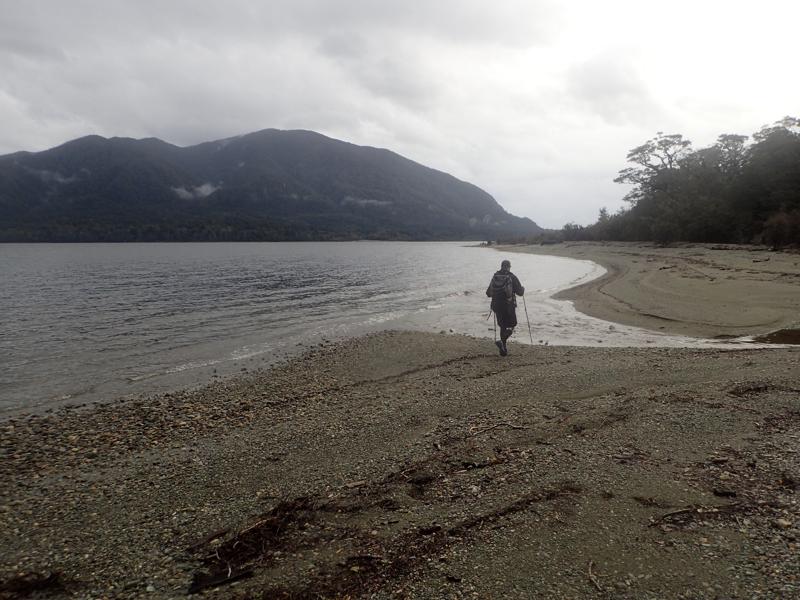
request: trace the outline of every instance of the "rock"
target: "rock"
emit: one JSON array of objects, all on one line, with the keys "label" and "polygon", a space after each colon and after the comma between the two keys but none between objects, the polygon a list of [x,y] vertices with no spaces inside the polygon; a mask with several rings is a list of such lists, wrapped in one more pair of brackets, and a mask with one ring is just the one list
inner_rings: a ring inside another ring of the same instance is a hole
[{"label": "rock", "polygon": [[775,521],[775,525],[779,528],[783,529],[787,529],[792,526],[792,522],[788,520],[783,518],[780,518]]}]

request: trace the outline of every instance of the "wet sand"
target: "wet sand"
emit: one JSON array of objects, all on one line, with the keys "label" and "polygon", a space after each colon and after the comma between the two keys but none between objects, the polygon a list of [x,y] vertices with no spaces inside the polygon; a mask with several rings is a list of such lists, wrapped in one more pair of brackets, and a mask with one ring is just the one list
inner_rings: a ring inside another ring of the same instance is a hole
[{"label": "wet sand", "polygon": [[659,331],[706,338],[752,336],[782,329],[800,329],[800,253],[770,251],[762,247],[735,247],[715,245],[680,245],[666,248],[653,245],[621,243],[589,243],[584,242],[536,246],[504,247],[513,251],[560,256],[596,262],[608,270],[606,275],[581,286],[565,291],[555,297],[573,301],[578,311],[606,320]]},{"label": "wet sand", "polygon": [[[191,590],[210,598],[800,598],[800,348],[739,349],[587,348],[511,345],[511,356],[500,358],[490,340],[457,335],[389,332],[317,347],[284,365],[220,381],[200,389],[5,421],[0,449],[0,598],[18,597],[37,586],[44,597],[177,598]],[[762,288],[784,289],[784,281],[759,275]],[[706,335],[695,323],[709,320],[689,318],[684,332]]]}]

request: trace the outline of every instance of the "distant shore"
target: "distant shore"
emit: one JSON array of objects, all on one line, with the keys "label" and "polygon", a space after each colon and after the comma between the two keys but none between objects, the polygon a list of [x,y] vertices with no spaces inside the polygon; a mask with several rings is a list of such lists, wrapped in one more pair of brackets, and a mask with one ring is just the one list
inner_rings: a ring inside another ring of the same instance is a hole
[{"label": "distant shore", "polygon": [[778,330],[800,328],[800,253],[768,251],[764,248],[705,244],[685,244],[667,248],[649,244],[569,242],[542,246],[499,246],[498,250],[560,256],[596,262],[609,271],[603,277],[560,293],[555,297],[573,301],[577,310],[601,319],[663,332],[706,338],[719,338],[760,335]]}]

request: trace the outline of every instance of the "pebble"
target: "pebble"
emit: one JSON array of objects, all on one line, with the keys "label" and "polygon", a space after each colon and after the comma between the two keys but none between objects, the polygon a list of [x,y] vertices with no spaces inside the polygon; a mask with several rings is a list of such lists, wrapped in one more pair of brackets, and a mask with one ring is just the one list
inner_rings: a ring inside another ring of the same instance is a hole
[{"label": "pebble", "polygon": [[[559,592],[547,598],[589,597],[586,567],[591,549],[575,524],[597,497],[610,533],[625,537],[628,551],[640,555],[658,576],[648,579],[626,570],[615,575],[595,556],[599,579],[606,588],[636,586],[636,598],[677,597],[662,566],[684,552],[697,552],[697,543],[720,548],[719,561],[731,561],[726,535],[735,532],[737,563],[695,567],[697,586],[708,586],[709,568],[718,568],[725,582],[741,581],[740,597],[791,597],[797,590],[796,550],[787,540],[798,513],[797,504],[780,513],[767,506],[735,515],[716,515],[664,533],[647,525],[647,518],[673,509],[642,506],[631,501],[632,488],[644,482],[654,487],[646,493],[674,507],[722,501],[711,496],[718,469],[726,468],[720,479],[734,478],[742,502],[774,465],[767,456],[740,458],[726,452],[724,467],[704,460],[721,449],[710,446],[715,436],[722,438],[722,426],[696,415],[706,412],[746,423],[749,413],[732,413],[695,404],[690,392],[677,396],[671,387],[567,401],[562,416],[547,395],[526,391],[516,407],[483,403],[474,390],[494,391],[526,377],[527,368],[485,377],[479,355],[459,378],[446,373],[460,365],[438,366],[435,378],[422,370],[399,382],[364,385],[340,396],[327,390],[334,385],[346,388],[351,380],[337,372],[339,383],[326,370],[337,362],[325,356],[264,375],[250,374],[235,382],[222,381],[203,391],[97,408],[95,412],[37,419],[33,428],[20,421],[0,439],[14,455],[0,468],[9,481],[20,484],[19,498],[31,499],[47,511],[22,512],[15,491],[0,503],[0,512],[12,522],[4,539],[36,537],[26,548],[26,565],[61,566],[66,573],[91,580],[83,591],[93,597],[184,597],[191,569],[177,562],[178,552],[207,533],[258,515],[280,495],[326,493],[369,494],[374,483],[411,460],[434,459],[447,452],[472,424],[479,428],[502,422],[523,424],[528,431],[495,429],[469,439],[479,452],[502,453],[505,446],[525,449],[502,463],[475,459],[475,468],[419,485],[417,498],[400,494],[393,527],[363,526],[372,544],[417,524],[431,524],[429,509],[444,527],[451,510],[456,521],[509,504],[521,489],[539,489],[548,478],[576,477],[584,490],[576,495],[578,513],[543,502],[533,510],[525,509],[503,517],[453,543],[448,549],[488,560],[503,553],[486,541],[509,539],[532,527],[541,572]],[[230,472],[219,467],[237,466],[243,451],[255,462],[284,448],[280,461],[288,470],[303,464],[295,455],[355,448],[347,438],[368,439],[372,428],[401,402],[407,402],[395,426],[430,430],[440,447],[434,457],[429,444],[415,445],[411,437],[404,448],[390,432],[375,452],[350,464],[326,454],[325,468],[294,474],[301,485],[285,486],[271,461]],[[576,362],[568,380],[576,388],[587,382],[584,373],[614,365],[601,357]],[[505,595],[500,570],[481,580],[476,597],[526,597],[521,594]],[[644,450],[622,466],[606,459],[617,449],[608,446],[615,436]],[[686,437],[665,438],[683,427],[694,434],[699,426],[709,427],[708,439],[698,437],[696,454],[686,452]],[[702,384],[714,402],[731,402],[719,378]],[[266,422],[275,426],[281,441],[250,435]],[[578,418],[587,425],[586,435],[557,436]],[[533,444],[552,437],[575,452],[562,458],[549,444]],[[624,411],[630,421],[606,422],[601,419],[611,407]],[[560,356],[586,350],[543,349],[557,370]],[[133,507],[141,511],[130,515],[97,511],[97,506]],[[758,400],[759,420],[775,409],[764,394]],[[203,488],[204,502],[191,504],[193,485]],[[469,573],[456,555],[451,555],[454,573]],[[436,589],[422,587],[417,598],[438,598]],[[522,383],[536,387],[550,366]],[[642,350],[622,350],[623,357],[635,363]],[[736,353],[702,355],[733,363]],[[365,417],[360,405],[384,399]],[[665,410],[656,428],[652,410],[654,404]],[[208,593],[209,597],[224,598],[233,588]],[[44,501],[33,496],[42,489],[51,492]],[[650,472],[673,479],[665,481],[648,478]],[[601,375],[592,375],[591,384],[605,383]],[[674,383],[684,392],[694,384]],[[131,467],[135,458],[142,458],[138,471]],[[322,412],[314,406],[323,402],[331,405]],[[405,578],[393,583],[408,590]],[[652,539],[666,540],[664,551]],[[538,561],[530,576],[539,578]],[[265,410],[272,420],[257,420]],[[745,468],[751,458],[759,467]],[[196,509],[196,519],[185,507]],[[298,555],[286,556],[287,565]]]}]

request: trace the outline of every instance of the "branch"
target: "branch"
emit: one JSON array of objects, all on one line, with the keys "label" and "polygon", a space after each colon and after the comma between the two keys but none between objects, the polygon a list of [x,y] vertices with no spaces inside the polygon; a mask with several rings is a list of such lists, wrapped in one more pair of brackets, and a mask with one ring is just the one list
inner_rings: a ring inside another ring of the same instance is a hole
[{"label": "branch", "polygon": [[599,592],[603,592],[603,589],[597,577],[593,572],[594,563],[590,559],[588,566],[588,577],[589,579]]},{"label": "branch", "polygon": [[[750,505],[735,503],[730,504],[713,506],[690,506],[669,512],[654,520],[647,527],[652,527],[660,524],[672,517],[685,514],[708,514],[732,512],[739,510],[746,510],[753,507]],[[769,504],[765,504],[767,507]]]},{"label": "branch", "polygon": [[521,430],[522,429],[527,429],[527,427],[513,424],[506,422],[501,422],[496,424],[482,429],[477,431],[472,431],[472,427],[469,432],[468,437],[476,436],[484,433],[499,427],[503,427],[504,426],[513,429]]}]

